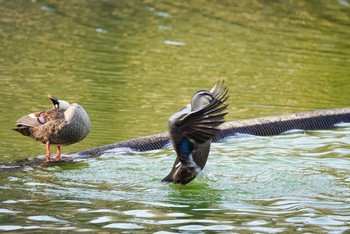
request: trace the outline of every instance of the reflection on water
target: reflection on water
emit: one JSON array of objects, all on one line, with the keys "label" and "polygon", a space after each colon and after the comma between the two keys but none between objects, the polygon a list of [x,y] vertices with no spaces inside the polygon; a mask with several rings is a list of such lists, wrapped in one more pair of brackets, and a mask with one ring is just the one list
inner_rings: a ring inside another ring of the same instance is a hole
[{"label": "reflection on water", "polygon": [[232,138],[222,143],[214,143],[207,166],[201,175],[187,186],[163,184],[159,182],[164,176],[172,165],[174,154],[171,149],[131,154],[122,150],[108,153],[99,158],[75,164],[53,167],[31,168],[2,174],[0,207],[0,230],[60,230],[91,231],[104,230],[113,232],[117,230],[162,232],[193,231],[246,231],[266,233],[294,232],[337,233],[350,229],[349,210],[350,212],[349,163],[348,156],[350,127],[345,127],[327,131],[303,132],[271,137],[252,137]]},{"label": "reflection on water", "polygon": [[[0,125],[0,162],[43,155],[45,146],[9,130],[21,115],[48,108],[51,104],[46,95],[51,93],[62,99],[79,103],[88,111],[92,122],[92,131],[86,139],[75,145],[63,148],[63,152],[72,152],[137,137],[166,131],[166,123],[169,116],[187,103],[197,89],[210,88],[219,77],[225,79],[230,95],[228,120],[310,110],[349,106],[350,44],[350,4],[348,0],[330,1],[259,1],[213,2],[198,0],[185,2],[163,1],[74,1],[70,2],[50,0],[21,2],[4,0],[0,2],[0,108],[1,112]],[[187,187],[159,183],[173,163],[174,153],[169,149],[139,154],[121,151],[110,152],[101,158],[65,166],[30,168],[8,172],[0,171],[0,230],[14,232],[44,230],[97,232],[103,230],[107,232],[186,232],[190,231],[209,232],[214,231],[274,233],[279,232],[321,232],[340,233],[350,228],[349,165],[349,127],[334,130],[292,134],[273,137],[235,138],[213,146],[213,150],[203,174]]]}]

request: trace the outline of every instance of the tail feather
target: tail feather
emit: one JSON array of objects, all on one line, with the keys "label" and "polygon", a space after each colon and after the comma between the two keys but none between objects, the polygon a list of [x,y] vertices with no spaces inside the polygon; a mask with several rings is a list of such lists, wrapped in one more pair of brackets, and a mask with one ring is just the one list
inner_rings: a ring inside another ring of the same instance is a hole
[{"label": "tail feather", "polygon": [[25,136],[31,136],[30,127],[22,125],[17,125],[17,127],[10,129],[16,131],[20,133]]},{"label": "tail feather", "polygon": [[33,127],[40,126],[42,123],[39,122],[38,119],[39,116],[34,115],[37,113],[34,113],[23,117],[16,121],[17,125],[17,127],[22,127],[20,126],[27,127]]}]

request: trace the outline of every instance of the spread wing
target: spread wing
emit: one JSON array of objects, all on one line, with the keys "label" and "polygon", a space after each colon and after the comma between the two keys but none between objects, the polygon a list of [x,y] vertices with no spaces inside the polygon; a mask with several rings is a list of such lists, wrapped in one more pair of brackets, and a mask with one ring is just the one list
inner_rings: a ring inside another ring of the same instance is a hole
[{"label": "spread wing", "polygon": [[196,111],[185,113],[174,119],[169,122],[169,127],[170,133],[175,144],[177,144],[177,139],[181,142],[183,138],[186,138],[194,141],[198,143],[203,143],[211,139],[215,134],[218,130],[219,125],[224,122],[224,117],[228,112],[223,112],[227,107],[228,105],[223,103],[228,99],[227,92],[227,88],[223,87],[222,84],[219,88],[216,84],[213,95],[213,100],[206,105],[202,108]]},{"label": "spread wing", "polygon": [[[227,94],[228,90],[224,87],[223,82],[219,82],[209,91],[202,90],[196,93],[192,99],[192,104],[184,108],[170,117],[169,122],[169,130],[172,140],[174,148],[177,153],[176,159],[170,172],[161,182],[173,182],[182,184],[186,184],[193,180],[200,172],[204,167],[209,153],[210,145],[210,141],[218,130],[218,126],[224,122],[224,117],[227,113],[225,111],[228,105],[224,103],[228,98]],[[195,103],[195,107],[191,105]]]}]

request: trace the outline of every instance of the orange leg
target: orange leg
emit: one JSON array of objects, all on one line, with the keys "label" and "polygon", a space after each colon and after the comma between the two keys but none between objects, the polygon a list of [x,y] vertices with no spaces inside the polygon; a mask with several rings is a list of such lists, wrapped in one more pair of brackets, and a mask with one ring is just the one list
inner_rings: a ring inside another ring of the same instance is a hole
[{"label": "orange leg", "polygon": [[48,140],[46,143],[46,158],[45,163],[49,163],[50,161],[50,143]]},{"label": "orange leg", "polygon": [[60,161],[61,151],[61,150],[60,146],[57,146],[57,152],[56,161]]}]

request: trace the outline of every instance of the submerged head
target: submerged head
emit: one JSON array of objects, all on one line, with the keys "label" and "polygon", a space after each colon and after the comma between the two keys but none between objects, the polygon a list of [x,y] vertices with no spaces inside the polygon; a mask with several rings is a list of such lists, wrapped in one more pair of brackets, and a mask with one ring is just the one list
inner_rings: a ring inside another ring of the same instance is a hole
[{"label": "submerged head", "polygon": [[67,110],[69,106],[72,106],[66,101],[62,100],[58,100],[57,98],[50,94],[48,94],[48,97],[52,102],[54,106],[54,108],[59,109]]}]

